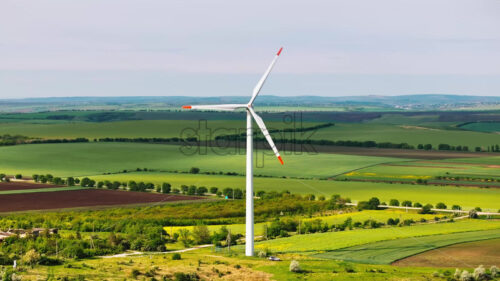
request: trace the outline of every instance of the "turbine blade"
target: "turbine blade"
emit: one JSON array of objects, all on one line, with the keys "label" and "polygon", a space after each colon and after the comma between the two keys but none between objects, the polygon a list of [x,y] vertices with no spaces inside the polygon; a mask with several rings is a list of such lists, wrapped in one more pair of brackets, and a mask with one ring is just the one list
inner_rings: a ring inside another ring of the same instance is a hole
[{"label": "turbine blade", "polygon": [[261,117],[256,114],[254,110],[250,107],[248,107],[248,109],[257,124],[268,142],[274,153],[282,165],[284,164],[279,152],[274,143],[263,121]]},{"label": "turbine blade", "polygon": [[278,58],[282,51],[283,47],[281,47],[277,53],[275,57],[268,68],[264,74],[258,82],[253,91],[253,92],[250,102],[249,100],[249,105],[252,105],[255,99],[256,98],[265,82]]},{"label": "turbine blade", "polygon": [[185,105],[181,107],[184,109],[204,110],[217,110],[232,111],[239,108],[244,108],[247,106],[243,104],[222,104],[220,105]]}]

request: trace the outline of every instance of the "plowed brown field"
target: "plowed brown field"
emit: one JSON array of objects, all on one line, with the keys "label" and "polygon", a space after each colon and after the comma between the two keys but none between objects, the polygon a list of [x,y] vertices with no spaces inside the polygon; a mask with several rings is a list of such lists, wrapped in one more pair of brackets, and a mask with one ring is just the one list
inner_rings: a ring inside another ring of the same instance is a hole
[{"label": "plowed brown field", "polygon": [[97,206],[105,206],[150,203],[157,203],[177,201],[196,200],[204,199],[204,197],[162,194],[142,192],[121,191],[115,190],[88,189],[84,190],[77,190],[65,191],[47,192],[16,194],[12,194],[0,195],[0,212],[6,212],[32,210],[39,210],[69,208]]}]

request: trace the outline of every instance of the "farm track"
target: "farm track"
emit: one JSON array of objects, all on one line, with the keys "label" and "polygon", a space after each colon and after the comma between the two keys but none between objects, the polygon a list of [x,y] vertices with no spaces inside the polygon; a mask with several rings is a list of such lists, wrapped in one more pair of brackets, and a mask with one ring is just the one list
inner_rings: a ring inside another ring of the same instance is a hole
[{"label": "farm track", "polygon": [[145,203],[158,203],[193,200],[198,200],[205,199],[204,197],[158,194],[142,192],[121,191],[115,190],[88,189],[86,190],[80,190],[49,192],[30,193],[18,194],[9,194],[0,196],[0,212],[11,212],[33,210],[44,210],[83,207],[127,205]]}]

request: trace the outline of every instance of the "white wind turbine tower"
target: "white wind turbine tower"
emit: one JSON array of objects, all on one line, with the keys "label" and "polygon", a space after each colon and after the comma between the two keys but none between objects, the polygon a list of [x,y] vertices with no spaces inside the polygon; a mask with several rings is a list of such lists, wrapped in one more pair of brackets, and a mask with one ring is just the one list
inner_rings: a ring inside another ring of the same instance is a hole
[{"label": "white wind turbine tower", "polygon": [[268,68],[255,87],[251,98],[248,104],[231,104],[209,105],[200,105],[184,106],[181,108],[188,109],[211,110],[216,110],[233,111],[240,108],[246,109],[247,115],[246,164],[246,247],[245,252],[246,256],[253,256],[254,252],[254,225],[253,182],[253,141],[252,118],[253,118],[261,130],[273,151],[282,165],[283,165],[283,161],[265,125],[261,117],[254,112],[253,107],[253,103],[260,91],[270,73],[280,54],[283,48],[280,48],[275,57]]}]

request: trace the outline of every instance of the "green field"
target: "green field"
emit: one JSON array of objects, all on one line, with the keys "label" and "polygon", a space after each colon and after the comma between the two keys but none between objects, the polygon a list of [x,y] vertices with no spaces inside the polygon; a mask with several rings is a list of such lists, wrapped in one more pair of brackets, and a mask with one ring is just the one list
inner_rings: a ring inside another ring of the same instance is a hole
[{"label": "green field", "polygon": [[[169,138],[178,137],[183,138],[192,137],[197,132],[203,135],[197,138],[203,140],[208,139],[212,139],[219,135],[238,134],[244,132],[246,124],[244,119],[240,120],[210,120],[206,121],[192,120],[140,120],[105,122],[73,122],[53,120],[45,120],[29,121],[37,123],[19,122],[0,123],[0,134],[21,135],[31,137],[50,139],[58,139],[65,138],[69,139],[82,137],[90,139],[110,137],[111,138],[152,138],[156,137],[161,138]],[[276,129],[293,128],[291,124],[287,124],[282,122],[266,122],[268,129]],[[317,125],[319,123],[303,123],[304,127]]]},{"label": "green field", "polygon": [[291,253],[314,254],[360,245],[382,241],[413,237],[419,237],[432,235],[474,231],[496,229],[500,229],[500,221],[461,220],[453,223],[444,223],[417,225],[405,227],[397,227],[373,229],[358,229],[350,231],[317,233],[306,235],[297,235],[290,237],[271,240],[257,243],[256,249],[268,249],[276,253]]},{"label": "green field", "polygon": [[419,237],[406,238],[379,242],[357,246],[340,249],[315,255],[315,257],[363,263],[378,264],[389,264],[400,259],[430,250],[454,244],[489,239],[500,238],[500,229],[493,229],[495,230],[476,231]]},{"label": "green field", "polygon": [[[343,140],[370,141],[400,143],[407,143],[416,146],[419,144],[425,144],[430,143],[436,148],[441,143],[446,144],[468,146],[471,151],[477,146],[484,147],[494,144],[500,144],[500,135],[480,132],[446,129],[441,129],[425,127],[413,125],[399,125],[368,123],[336,123],[335,126],[321,129],[315,132],[310,139]],[[308,137],[311,134],[303,134]]]},{"label": "green field", "polygon": [[[21,145],[6,147],[0,147],[0,171],[7,173],[22,173],[30,175],[34,173],[51,173],[57,176],[74,176],[93,175],[121,171],[125,169],[132,170],[140,168],[187,171],[192,167],[199,167],[202,172],[232,172],[243,173],[245,169],[245,151],[232,148],[227,151],[220,149],[214,151],[210,148],[202,147],[185,147],[170,145],[135,143],[67,143],[65,144],[51,144]],[[256,150],[255,155],[256,168],[253,173],[274,176],[307,177],[326,177],[346,172],[354,169],[379,163],[401,160],[393,158],[324,154],[299,154],[284,152],[282,154],[285,165],[281,165],[272,152],[267,150]]]},{"label": "green field", "polygon": [[[387,219],[392,218],[399,218],[401,222],[406,219],[412,219],[417,221],[423,218],[430,220],[434,219],[434,217],[440,217],[443,215],[429,215],[431,214],[424,215],[413,213],[409,213],[399,210],[384,210],[380,211],[369,210],[365,211],[325,216],[319,216],[310,218],[298,217],[294,217],[294,219],[299,220],[303,223],[319,219],[324,223],[330,225],[343,223],[348,217],[352,218],[353,222],[362,222],[369,219],[376,220],[376,221],[386,223]],[[234,234],[245,234],[245,224],[229,224],[225,226]],[[192,232],[193,226],[189,226],[185,227],[181,226],[174,226],[170,227],[164,227],[165,231],[171,235],[178,233],[180,229],[188,229]],[[264,222],[262,223],[256,223],[254,227],[255,235],[259,236],[264,234],[265,230],[264,226],[270,223]],[[218,231],[222,225],[207,225],[210,232]]]},{"label": "green field", "polygon": [[[298,194],[314,194],[329,197],[334,194],[340,194],[344,197],[350,197],[354,202],[369,199],[374,196],[378,197],[381,201],[388,201],[394,198],[400,201],[407,200],[415,202],[436,204],[441,201],[450,206],[456,203],[466,210],[478,206],[484,209],[489,208],[496,211],[500,206],[497,198],[500,196],[500,189],[486,189],[467,187],[421,185],[362,182],[352,182],[325,180],[312,180],[254,177],[254,190],[281,191],[286,190]],[[179,188],[182,184],[210,187],[215,186],[220,189],[228,187],[245,189],[245,177],[239,176],[203,175],[167,173],[147,173],[146,172],[94,176],[90,177],[95,180],[126,181],[133,180],[157,183],[168,182],[172,184],[173,188]]]},{"label": "green field", "polygon": [[459,127],[466,130],[482,132],[490,132],[499,133],[500,131],[500,122],[477,122],[473,123],[470,123]]},{"label": "green field", "polygon": [[[455,160],[437,161],[418,161],[383,164],[360,169],[342,176],[349,178],[386,179],[397,181],[400,180],[432,179],[436,176],[445,176],[450,177],[454,176],[483,177],[500,177],[500,172],[499,168],[493,165],[481,164],[476,163],[484,163],[492,161],[487,158],[479,158],[475,159],[471,159],[470,163],[463,161],[466,163],[452,162]],[[495,158],[499,160],[500,158]]]}]

